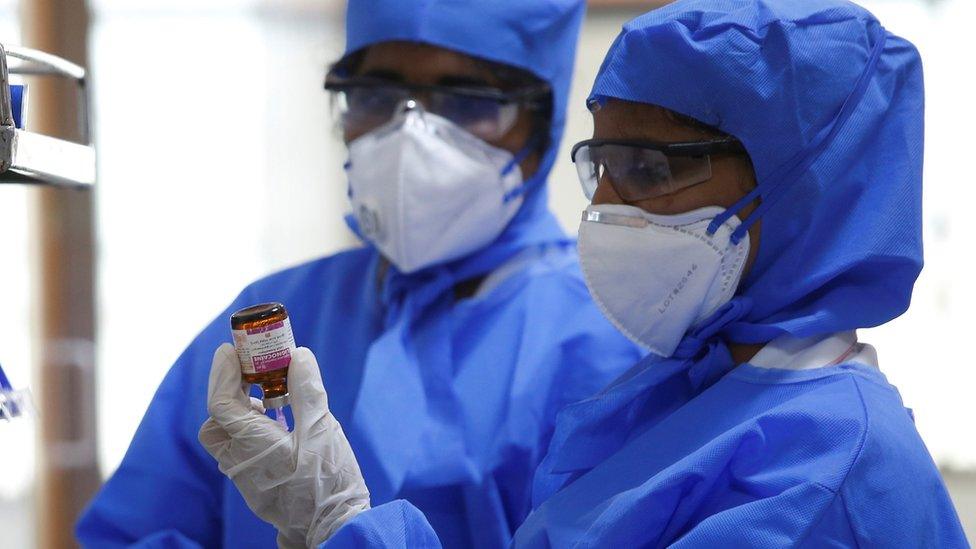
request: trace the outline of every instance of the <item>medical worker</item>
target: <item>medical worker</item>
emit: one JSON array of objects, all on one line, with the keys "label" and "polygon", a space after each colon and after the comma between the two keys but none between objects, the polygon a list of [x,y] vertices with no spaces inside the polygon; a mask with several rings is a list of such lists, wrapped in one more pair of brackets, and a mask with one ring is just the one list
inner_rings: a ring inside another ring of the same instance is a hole
[{"label": "medical worker", "polygon": [[369,245],[281,272],[252,284],[193,342],[169,372],[155,396],[122,463],[79,522],[78,537],[92,548],[134,544],[192,547],[267,547],[275,544],[276,530],[256,517],[196,437],[207,415],[207,382],[215,347],[230,340],[229,313],[259,302],[282,301],[288,309],[297,342],[313,351],[329,389],[329,408],[348,434],[374,505],[404,497],[423,511],[446,546],[503,547],[530,510],[532,474],[547,448],[557,409],[597,391],[643,354],[606,321],[588,295],[573,246],[547,208],[546,179],[560,142],[578,31],[584,9],[583,0],[517,1],[353,1],[347,11],[347,53],[327,76],[350,152],[347,166],[354,227]]},{"label": "medical worker", "polygon": [[[906,311],[922,261],[921,226],[923,91],[921,60],[912,44],[886,31],[869,12],[842,0],[681,0],[628,22],[607,55],[588,101],[595,124],[594,138],[576,144],[573,155],[591,204],[583,214],[579,245],[587,285],[609,318],[625,333],[654,352],[599,393],[560,411],[552,444],[535,477],[532,512],[515,534],[515,547],[966,547],[967,543],[941,478],[896,389],[887,382],[873,347],[858,341],[855,329],[883,324]],[[314,503],[302,518],[311,542],[333,547],[437,545],[438,541],[421,511],[403,500],[359,509],[344,494],[356,492],[355,461],[333,419],[321,419],[325,436],[298,438],[343,458],[317,470],[318,483],[290,482],[272,466],[289,459],[253,453],[277,441],[238,438],[227,429],[271,423],[247,408],[234,361],[217,355],[211,381],[211,419],[200,436],[225,469],[246,464],[278,482],[274,491],[292,502],[302,495]],[[311,378],[296,400],[325,400],[324,390]],[[304,351],[295,378],[307,379],[318,370]],[[278,513],[268,513],[272,523],[288,525]],[[257,502],[261,495],[245,487],[246,497]]]}]

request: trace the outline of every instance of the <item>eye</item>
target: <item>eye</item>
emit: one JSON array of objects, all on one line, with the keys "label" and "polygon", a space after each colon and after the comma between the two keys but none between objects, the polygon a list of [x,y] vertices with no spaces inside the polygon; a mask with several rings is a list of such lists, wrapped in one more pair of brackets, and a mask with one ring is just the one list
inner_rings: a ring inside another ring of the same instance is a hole
[{"label": "eye", "polygon": [[348,104],[351,109],[364,109],[373,112],[380,110],[384,111],[393,109],[396,105],[397,94],[382,88],[376,87],[374,88],[363,88],[353,89],[348,92],[347,99]]},{"label": "eye", "polygon": [[657,161],[649,161],[646,159],[641,159],[634,164],[630,171],[630,176],[641,181],[646,185],[656,185],[668,182],[670,179],[670,171],[667,164]]}]

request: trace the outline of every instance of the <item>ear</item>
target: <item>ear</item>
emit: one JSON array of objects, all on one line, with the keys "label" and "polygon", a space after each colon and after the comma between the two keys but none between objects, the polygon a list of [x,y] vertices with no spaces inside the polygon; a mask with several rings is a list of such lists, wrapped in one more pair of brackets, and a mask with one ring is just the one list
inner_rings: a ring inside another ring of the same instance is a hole
[{"label": "ear", "polygon": [[757,182],[755,172],[750,157],[746,154],[736,157],[737,184],[739,189],[743,194],[747,194],[755,189]]}]

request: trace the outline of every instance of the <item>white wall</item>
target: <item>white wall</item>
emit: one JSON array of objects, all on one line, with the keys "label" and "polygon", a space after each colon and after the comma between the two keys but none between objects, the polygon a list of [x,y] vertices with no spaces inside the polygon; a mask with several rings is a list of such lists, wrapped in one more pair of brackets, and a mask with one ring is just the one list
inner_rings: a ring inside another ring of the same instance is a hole
[{"label": "white wall", "polygon": [[924,210],[924,230],[926,265],[916,287],[912,306],[907,314],[884,327],[862,331],[861,338],[877,346],[883,371],[899,389],[907,406],[914,410],[917,425],[929,449],[943,467],[976,469],[976,438],[971,422],[976,416],[976,399],[972,398],[976,380],[976,361],[968,345],[974,324],[972,313],[976,308],[976,263],[971,252],[976,234],[976,225],[972,221],[971,206],[976,198],[976,186],[966,159],[972,156],[970,135],[976,124],[976,114],[970,104],[976,95],[976,79],[971,68],[976,49],[967,38],[976,15],[976,4],[966,0],[946,0],[939,2],[917,2],[906,0],[872,0],[865,3],[891,31],[909,39],[920,49],[925,69],[927,102]]}]

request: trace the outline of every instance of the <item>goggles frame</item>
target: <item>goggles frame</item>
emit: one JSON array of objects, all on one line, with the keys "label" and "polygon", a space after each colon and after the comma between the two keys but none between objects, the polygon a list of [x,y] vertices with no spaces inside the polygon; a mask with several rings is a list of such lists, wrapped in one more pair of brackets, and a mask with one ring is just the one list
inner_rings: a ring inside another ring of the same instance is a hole
[{"label": "goggles frame", "polygon": [[[637,139],[607,139],[597,138],[581,141],[574,145],[571,151],[571,160],[577,167],[577,172],[585,195],[591,200],[604,174],[600,174],[600,166],[611,176],[609,182],[620,197],[629,202],[644,200],[661,196],[702,183],[711,178],[711,156],[719,154],[746,154],[745,146],[737,139],[730,137],[710,140],[687,142],[661,142]],[[638,151],[650,151],[657,154],[658,158],[667,163],[658,177],[667,176],[667,181],[654,181],[648,180],[646,185],[637,184],[633,181],[617,181],[612,172],[621,172],[612,169],[604,162],[594,161],[588,153],[585,167],[577,161],[581,150],[597,149],[604,146],[628,148]],[[675,172],[689,174],[693,177],[675,178]],[[671,158],[682,159],[674,164],[666,160]],[[643,185],[645,192],[638,192]]]},{"label": "goggles frame", "polygon": [[[393,118],[398,111],[398,105],[405,101],[412,100],[423,104],[428,112],[444,116],[471,130],[476,135],[488,141],[499,139],[513,127],[517,118],[517,108],[525,108],[532,112],[541,112],[547,108],[551,90],[548,85],[531,86],[509,91],[493,87],[475,87],[416,84],[380,78],[362,77],[341,78],[331,74],[326,79],[324,88],[333,94],[334,101],[345,93],[347,102],[349,93],[366,90],[387,90],[391,92],[390,111],[388,119],[382,112],[373,113],[375,120],[370,123],[364,123],[361,128],[348,128],[345,121],[339,122],[343,128],[358,133],[372,130]],[[486,101],[495,103],[499,110],[495,116],[496,128],[486,127],[481,124],[492,117],[477,121],[454,120],[450,113],[443,112],[435,105],[428,105],[428,100],[432,95],[453,96],[461,100]],[[345,116],[344,112],[339,115],[340,120]],[[351,110],[348,104],[344,109]]]}]

